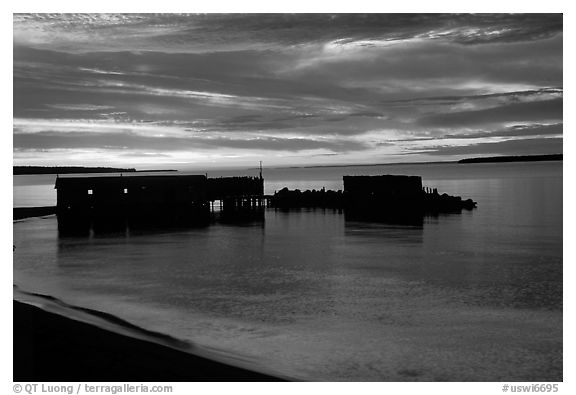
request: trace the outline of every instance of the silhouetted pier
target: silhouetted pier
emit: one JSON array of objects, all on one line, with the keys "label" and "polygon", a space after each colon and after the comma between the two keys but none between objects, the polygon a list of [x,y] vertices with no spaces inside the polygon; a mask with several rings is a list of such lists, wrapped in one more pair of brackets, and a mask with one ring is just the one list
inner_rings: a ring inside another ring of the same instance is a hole
[{"label": "silhouetted pier", "polygon": [[308,191],[291,190],[284,188],[271,196],[264,195],[264,181],[263,177],[232,177],[208,178],[204,175],[147,175],[141,176],[60,177],[56,179],[58,223],[61,228],[85,228],[87,223],[97,227],[119,227],[145,224],[164,225],[202,225],[217,217],[224,220],[263,220],[265,207],[286,208],[321,208],[344,209],[348,215],[367,218],[397,217],[403,219],[428,213],[457,212],[463,209],[473,209],[477,204],[470,199],[464,200],[460,197],[441,194],[435,189],[422,186],[422,177],[389,175],[373,176],[343,176],[344,190],[333,191],[324,189]]},{"label": "silhouetted pier", "polygon": [[211,212],[215,212],[217,204],[221,213],[228,218],[241,218],[258,217],[262,214],[265,207],[264,186],[264,181],[262,177],[233,177],[207,178],[208,199],[210,203]]},{"label": "silhouetted pier", "polygon": [[271,206],[278,208],[313,208],[311,207],[345,209],[347,213],[359,217],[372,218],[420,216],[427,213],[458,212],[464,209],[469,210],[475,208],[477,203],[470,199],[464,200],[461,197],[438,193],[437,189],[422,186],[422,179],[418,176],[388,175],[381,175],[377,176],[343,176],[344,190],[333,191],[323,189],[309,191],[291,190],[284,188],[273,195],[271,199]]},{"label": "silhouetted pier", "polygon": [[120,227],[128,222],[133,225],[144,224],[178,224],[203,223],[208,221],[210,213],[207,199],[208,195],[206,177],[202,175],[157,175],[152,176],[113,176],[91,177],[58,177],[56,181],[58,222],[61,228],[84,228],[88,222],[98,227]]},{"label": "silhouetted pier", "polygon": [[57,197],[57,212],[59,224],[62,228],[83,228],[88,223],[100,227],[119,227],[127,225],[178,225],[207,224],[213,217],[216,204],[220,209],[220,213],[230,219],[256,219],[263,218],[264,200],[263,186],[264,180],[260,177],[238,177],[208,178],[204,175],[153,175],[147,176],[58,177],[56,181]]}]

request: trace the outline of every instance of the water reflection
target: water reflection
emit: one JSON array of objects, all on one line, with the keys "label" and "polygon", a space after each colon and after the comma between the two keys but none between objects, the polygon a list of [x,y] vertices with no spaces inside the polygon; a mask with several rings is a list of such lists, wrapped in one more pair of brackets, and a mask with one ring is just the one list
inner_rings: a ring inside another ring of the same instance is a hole
[{"label": "water reflection", "polygon": [[206,228],[216,223],[220,223],[237,226],[256,226],[264,227],[265,215],[264,210],[260,210],[249,213],[232,213],[218,212],[214,213],[206,220],[199,221],[194,218],[182,217],[178,218],[158,216],[116,216],[97,217],[91,216],[57,216],[59,237],[79,237],[116,236],[120,237],[127,236],[136,231],[157,232],[169,232],[173,230],[196,229]]},{"label": "water reflection", "polygon": [[[395,219],[365,220],[337,210],[310,209],[292,210],[267,209],[266,218],[237,221],[218,221],[206,226],[185,227],[136,226],[124,221],[112,223],[84,222],[77,228],[58,229],[57,262],[59,267],[75,267],[89,261],[88,267],[103,266],[100,276],[109,277],[109,282],[142,281],[149,288],[175,287],[181,291],[175,296],[168,290],[156,290],[169,300],[194,299],[208,312],[212,308],[227,314],[243,314],[237,305],[238,300],[244,300],[261,320],[265,313],[266,297],[273,301],[296,290],[303,296],[322,299],[325,306],[333,306],[335,279],[344,276],[376,277],[420,284],[447,295],[450,302],[481,306],[562,309],[562,260],[555,248],[546,249],[543,239],[537,249],[518,241],[509,247],[504,238],[486,245],[487,235],[469,226],[475,219],[475,212],[456,215],[422,216],[412,221],[399,221]],[[154,271],[158,262],[180,277]],[[285,307],[300,311],[299,306]],[[307,303],[308,308],[320,308]]]}]

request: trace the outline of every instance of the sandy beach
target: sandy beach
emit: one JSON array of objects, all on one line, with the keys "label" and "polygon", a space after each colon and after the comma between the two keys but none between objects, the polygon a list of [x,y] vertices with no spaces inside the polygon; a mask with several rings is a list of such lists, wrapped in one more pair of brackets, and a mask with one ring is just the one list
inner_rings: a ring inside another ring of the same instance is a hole
[{"label": "sandy beach", "polygon": [[14,301],[13,321],[14,329],[14,381],[243,381],[279,381],[279,378],[231,366],[157,344],[111,332],[98,327],[44,311],[38,307]]}]

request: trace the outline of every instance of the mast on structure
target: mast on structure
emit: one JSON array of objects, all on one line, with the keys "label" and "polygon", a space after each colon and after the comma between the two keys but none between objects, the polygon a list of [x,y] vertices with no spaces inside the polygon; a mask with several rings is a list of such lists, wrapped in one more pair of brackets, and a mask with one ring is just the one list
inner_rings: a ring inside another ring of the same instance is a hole
[{"label": "mast on structure", "polygon": [[263,179],[262,172],[262,161],[259,161],[260,166],[259,164],[260,174],[260,179]]}]

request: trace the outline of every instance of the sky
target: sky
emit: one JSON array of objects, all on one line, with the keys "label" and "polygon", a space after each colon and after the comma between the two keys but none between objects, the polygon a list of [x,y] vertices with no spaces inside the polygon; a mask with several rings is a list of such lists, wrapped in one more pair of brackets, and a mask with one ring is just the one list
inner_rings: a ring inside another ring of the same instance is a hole
[{"label": "sky", "polygon": [[168,168],[254,167],[262,160],[266,166],[289,166],[441,161],[483,156],[563,153],[563,22],[561,14],[216,14],[185,15],[165,14],[14,14],[13,23],[13,165],[63,165]]}]

